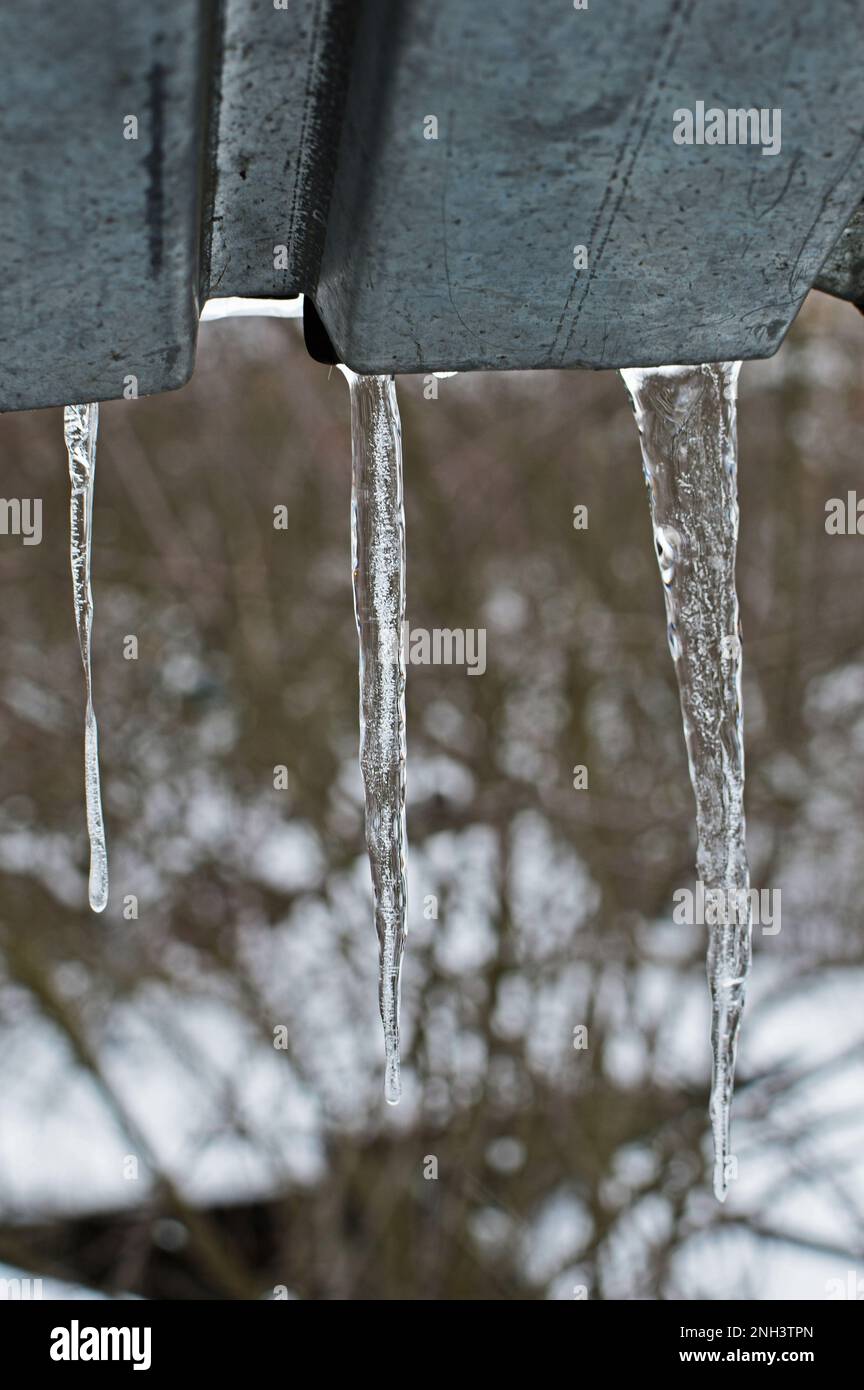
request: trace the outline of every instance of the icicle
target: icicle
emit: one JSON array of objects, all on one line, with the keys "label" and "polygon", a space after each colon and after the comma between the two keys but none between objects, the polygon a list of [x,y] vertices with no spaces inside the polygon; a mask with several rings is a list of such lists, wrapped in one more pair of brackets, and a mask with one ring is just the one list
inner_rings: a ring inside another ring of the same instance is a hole
[{"label": "icicle", "polygon": [[385,1098],[392,1105],[400,1099],[399,1018],[400,974],[406,932],[405,817],[406,736],[405,727],[405,655],[403,649],[403,626],[405,619],[405,537],[400,419],[393,376],[360,376],[340,366],[350,388],[352,432],[352,484],[351,523],[354,606],[359,639],[360,707],[360,761],[365,790],[366,836],[372,876],[379,951],[379,997],[386,1053]]},{"label": "icicle", "polygon": [[712,1005],[712,1087],[710,1109],[714,1141],[714,1191],[719,1200],[726,1200],[730,1166],[730,1120],[736,1049],[751,954],[752,918],[745,841],[740,622],[735,580],[735,561],[738,532],[736,402],[740,363],[623,370],[637,420],[659,565],[664,587],[670,645],[678,680],[690,772],[697,808],[699,898],[707,894],[720,921],[709,926],[708,974]]},{"label": "icicle", "polygon": [[90,578],[93,494],[99,404],[66,406],[64,413],[64,429],[71,485],[70,526],[70,551],[76,624],[84,671],[86,698],[85,739],[85,780],[86,812],[90,849],[89,900],[91,908],[98,913],[105,909],[108,899],[107,852],[101,802],[98,751],[98,736],[92,696],[91,641],[93,606]]}]

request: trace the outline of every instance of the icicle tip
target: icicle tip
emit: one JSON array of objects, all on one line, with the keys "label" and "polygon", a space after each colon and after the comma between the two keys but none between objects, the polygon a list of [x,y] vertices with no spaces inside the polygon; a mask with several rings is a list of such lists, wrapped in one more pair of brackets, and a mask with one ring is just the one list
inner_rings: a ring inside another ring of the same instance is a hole
[{"label": "icicle tip", "polygon": [[391,1106],[395,1106],[400,1103],[402,1093],[399,1061],[398,1058],[388,1058],[386,1066],[384,1091],[386,1103]]}]

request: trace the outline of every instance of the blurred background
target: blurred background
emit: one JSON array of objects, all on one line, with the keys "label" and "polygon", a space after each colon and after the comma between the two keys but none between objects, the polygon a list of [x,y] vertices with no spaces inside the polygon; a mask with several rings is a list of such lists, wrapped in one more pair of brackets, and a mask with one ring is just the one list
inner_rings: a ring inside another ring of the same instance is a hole
[{"label": "blurred background", "polygon": [[[0,1275],[43,1278],[46,1296],[447,1300],[804,1298],[853,1297],[864,1269],[864,754],[864,538],[825,535],[825,502],[859,486],[864,435],[864,324],[852,308],[813,294],[776,359],[744,365],[741,381],[739,586],[744,628],[748,827],[754,886],[782,891],[782,931],[756,938],[732,1130],[740,1173],[724,1208],[711,1196],[705,929],[672,925],[672,891],[694,883],[694,812],[634,419],[614,373],[479,374],[441,381],[432,400],[422,378],[401,378],[411,627],[486,628],[486,671],[411,665],[408,674],[409,939],[403,974],[404,1102],[385,1107],[376,950],[357,761],[357,672],[349,561],[350,425],[345,381],[307,359],[296,323],[241,320],[203,324],[196,377],[179,394],[102,406],[94,523],[95,677],[112,892],[104,918],[86,908],[87,847],[83,795],[83,691],[68,564],[68,483],[59,409],[0,418],[3,495],[43,498],[43,544],[0,539]],[[588,767],[589,790],[573,790],[574,766]],[[588,506],[588,530],[573,529],[576,505]]]}]

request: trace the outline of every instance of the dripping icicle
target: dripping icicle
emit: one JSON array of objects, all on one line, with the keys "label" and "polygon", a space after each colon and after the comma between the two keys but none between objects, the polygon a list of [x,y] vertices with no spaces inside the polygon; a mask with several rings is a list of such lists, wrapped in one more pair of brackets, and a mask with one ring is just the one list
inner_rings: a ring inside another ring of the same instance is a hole
[{"label": "dripping icicle", "polygon": [[399,1043],[400,972],[406,934],[405,811],[406,743],[405,698],[406,672],[402,638],[405,615],[405,529],[403,499],[401,427],[393,376],[357,375],[343,366],[341,370],[350,388],[352,435],[351,546],[354,605],[359,641],[360,728],[360,762],[364,785],[366,839],[372,876],[379,955],[379,1000],[385,1040],[385,1100],[396,1105],[401,1095]]},{"label": "dripping icicle", "polygon": [[70,552],[76,625],[84,673],[86,701],[85,728],[85,782],[86,814],[90,849],[89,902],[94,912],[103,912],[108,902],[108,879],[107,852],[101,801],[97,727],[93,704],[91,650],[93,607],[91,587],[91,551],[93,498],[99,406],[95,404],[65,406],[64,427],[71,486],[70,519]]},{"label": "dripping icicle", "polygon": [[752,918],[745,839],[740,621],[734,574],[738,532],[736,402],[740,362],[707,365],[623,370],[622,375],[631,396],[639,431],[657,555],[664,588],[670,646],[678,681],[690,773],[697,807],[697,873],[704,890],[722,890],[717,897],[725,906],[708,937],[708,975],[711,1000],[712,1083],[710,1109],[714,1143],[714,1191],[719,1200],[725,1200],[731,1168],[730,1123],[736,1050],[751,955]]}]

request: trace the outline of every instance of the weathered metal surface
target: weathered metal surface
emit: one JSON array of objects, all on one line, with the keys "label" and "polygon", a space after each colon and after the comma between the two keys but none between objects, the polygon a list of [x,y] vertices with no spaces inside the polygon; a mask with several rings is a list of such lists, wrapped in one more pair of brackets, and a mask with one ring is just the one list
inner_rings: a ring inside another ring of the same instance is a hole
[{"label": "weathered metal surface", "polygon": [[[211,6],[199,0],[148,0],[147,6],[79,0],[74,4],[5,0],[0,10],[0,151],[0,408],[7,410],[111,398],[137,390],[143,394],[182,385],[193,368],[198,313],[201,188],[204,169],[204,84],[209,65]],[[138,139],[124,139],[127,115],[138,120]]]},{"label": "weathered metal surface", "polygon": [[339,141],[357,5],[355,0],[291,0],[286,9],[274,9],[273,0],[225,0],[222,25],[221,73],[215,95],[212,219],[207,257],[208,293],[219,296],[289,297],[313,288],[317,281]]},{"label": "weathered metal surface", "polygon": [[864,204],[860,204],[852,218],[821,269],[815,284],[816,288],[853,303],[864,311]]},{"label": "weathered metal surface", "polygon": [[[863,10],[858,0],[841,0],[827,9],[804,0],[620,0],[587,8],[492,0],[365,6],[355,54],[343,145],[316,304],[339,356],[361,371],[645,365],[768,355],[775,351],[864,188],[864,148],[858,112],[864,110],[864,65],[849,58],[860,53]],[[756,146],[680,146],[673,143],[673,112],[697,103],[726,108],[782,108],[782,151],[767,157]],[[589,269],[574,272],[572,247],[586,245]],[[438,116],[438,140],[424,140],[423,118]],[[362,162],[349,157],[354,148],[368,152]]]},{"label": "weathered metal surface", "polygon": [[[859,62],[862,0],[835,0],[829,12],[804,0],[606,0],[583,9],[526,0],[293,0],[282,10],[268,0],[157,0],[133,7],[120,0],[3,0],[0,40],[6,58],[0,89],[3,195],[0,199],[0,409],[129,395],[131,376],[141,394],[180,386],[193,369],[198,309],[207,296],[312,297],[336,354],[358,371],[389,371],[639,365],[768,355],[776,349],[813,280],[842,297],[859,298],[861,238],[856,230],[837,242],[864,190],[864,151],[857,113],[864,109],[864,67]],[[722,108],[781,108],[783,145],[774,157],[753,145],[675,145],[672,113],[700,101]],[[124,117],[138,117],[138,140],[123,140]],[[586,246],[587,268],[573,269],[577,245]]]}]

